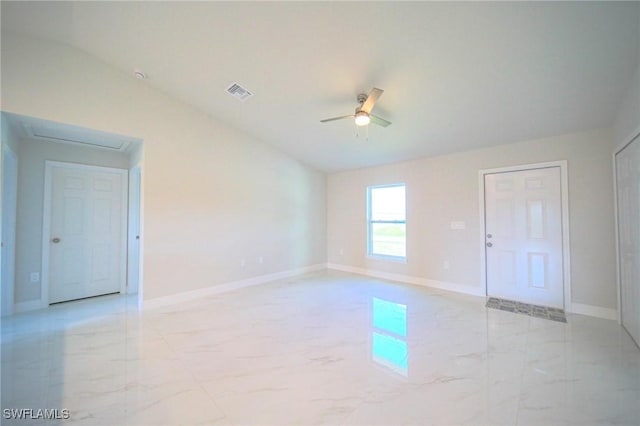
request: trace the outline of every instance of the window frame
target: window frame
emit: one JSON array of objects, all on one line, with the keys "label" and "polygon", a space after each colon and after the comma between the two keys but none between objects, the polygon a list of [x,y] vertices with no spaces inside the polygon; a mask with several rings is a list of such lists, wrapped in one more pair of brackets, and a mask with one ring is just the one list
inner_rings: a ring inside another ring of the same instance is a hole
[{"label": "window frame", "polygon": [[[367,204],[366,208],[367,212],[367,257],[377,259],[394,261],[404,263],[407,261],[407,254],[406,250],[407,242],[407,185],[403,182],[398,183],[367,186]],[[375,189],[389,188],[392,187],[404,187],[405,196],[404,215],[404,220],[372,220],[372,194]],[[405,246],[405,256],[397,256],[385,254],[373,253],[373,240],[372,236],[373,228],[373,224],[405,224],[405,238],[404,242]]]}]

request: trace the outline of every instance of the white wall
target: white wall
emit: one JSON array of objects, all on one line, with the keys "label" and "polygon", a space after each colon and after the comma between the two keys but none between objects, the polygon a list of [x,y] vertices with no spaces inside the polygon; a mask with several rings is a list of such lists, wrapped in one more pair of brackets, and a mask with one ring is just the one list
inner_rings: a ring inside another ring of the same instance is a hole
[{"label": "white wall", "polygon": [[23,139],[19,144],[18,204],[17,213],[16,254],[16,270],[15,299],[17,303],[40,299],[41,291],[40,282],[30,283],[30,272],[37,272],[41,274],[42,238],[45,160],[61,161],[124,169],[128,169],[129,159],[127,154],[88,147],[61,143]]},{"label": "white wall", "polygon": [[[14,296],[15,254],[15,219],[16,217],[15,192],[13,192],[13,196],[8,196],[11,200],[10,205],[5,205],[5,196],[4,192],[5,186],[5,173],[4,169],[5,161],[4,157],[8,151],[14,154],[17,160],[18,152],[18,139],[14,130],[11,126],[4,114],[0,114],[0,127],[1,131],[0,140],[0,200],[4,200],[0,213],[0,239],[4,245],[0,251],[0,268],[1,276],[0,280],[1,310],[3,315],[13,313]],[[15,182],[11,184],[15,191]],[[8,209],[12,209],[12,214]]]},{"label": "white wall", "polygon": [[[611,153],[611,132],[607,129],[523,142],[467,152],[333,174],[328,176],[328,263],[436,281],[445,288],[481,294],[481,274],[479,196],[478,171],[482,169],[568,159],[571,246],[572,302],[617,310],[615,275],[614,224]],[[404,181],[407,185],[407,264],[373,259],[366,257],[366,186]],[[466,229],[455,231],[448,229],[451,221],[466,221]],[[445,261],[450,262],[450,270],[442,268]]]},{"label": "white wall", "polygon": [[[628,143],[631,139],[640,129],[640,47],[639,45],[638,58],[638,64],[634,74],[629,83],[613,124],[614,142],[617,148],[621,144]],[[638,28],[636,36],[640,41],[640,8],[638,11]]]},{"label": "white wall", "polygon": [[628,143],[631,139],[640,129],[640,64],[639,64],[628,87],[623,100],[618,110],[613,128],[614,144],[617,146],[624,143]]},{"label": "white wall", "polygon": [[326,262],[326,178],[324,174],[303,165],[271,147],[224,125],[201,112],[152,88],[148,84],[107,66],[81,51],[63,45],[4,34],[1,41],[2,69],[2,107],[5,111],[139,138],[144,141],[143,168],[144,208],[144,298],[150,299],[271,273],[279,272]]},{"label": "white wall", "polygon": [[11,150],[17,155],[18,149],[18,143],[19,141],[14,128],[10,124],[8,119],[5,114],[0,114],[1,124],[0,124],[2,135],[2,144],[8,145]]}]

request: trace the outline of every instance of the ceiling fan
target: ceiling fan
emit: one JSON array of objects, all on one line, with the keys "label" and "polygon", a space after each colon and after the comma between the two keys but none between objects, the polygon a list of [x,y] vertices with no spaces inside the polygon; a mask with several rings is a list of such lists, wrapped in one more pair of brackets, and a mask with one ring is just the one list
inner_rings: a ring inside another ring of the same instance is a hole
[{"label": "ceiling fan", "polygon": [[357,100],[360,105],[355,109],[355,114],[348,115],[337,117],[321,120],[322,123],[338,120],[349,118],[354,118],[356,126],[365,126],[371,123],[386,127],[392,124],[390,121],[374,115],[371,112],[376,102],[383,92],[383,90],[378,88],[373,88],[368,96],[364,94],[360,94],[357,96]]}]

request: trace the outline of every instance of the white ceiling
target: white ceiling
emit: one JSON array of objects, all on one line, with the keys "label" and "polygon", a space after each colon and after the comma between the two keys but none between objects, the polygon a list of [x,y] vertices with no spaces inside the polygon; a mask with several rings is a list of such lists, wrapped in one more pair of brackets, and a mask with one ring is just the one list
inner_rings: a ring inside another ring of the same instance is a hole
[{"label": "white ceiling", "polygon": [[[148,73],[148,84],[193,105],[223,121],[277,147],[305,163],[327,172],[380,164],[596,128],[610,125],[640,58],[640,2],[538,2],[532,3],[380,2],[2,2],[2,30],[51,39],[77,47],[130,74],[135,67]],[[369,139],[355,137],[355,126],[350,120],[320,124],[320,119],[353,113],[357,93],[368,92],[374,86],[385,90],[373,112],[394,122],[388,129],[369,125]],[[243,103],[225,93],[226,86],[237,81],[256,95]]]}]

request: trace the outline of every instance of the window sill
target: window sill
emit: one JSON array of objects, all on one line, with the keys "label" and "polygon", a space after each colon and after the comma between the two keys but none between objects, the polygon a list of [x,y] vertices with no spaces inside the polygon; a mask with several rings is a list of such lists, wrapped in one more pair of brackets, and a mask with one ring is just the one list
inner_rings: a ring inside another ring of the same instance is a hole
[{"label": "window sill", "polygon": [[388,255],[372,254],[367,254],[367,258],[377,260],[391,261],[391,262],[407,264],[407,260],[406,257],[392,256]]}]

